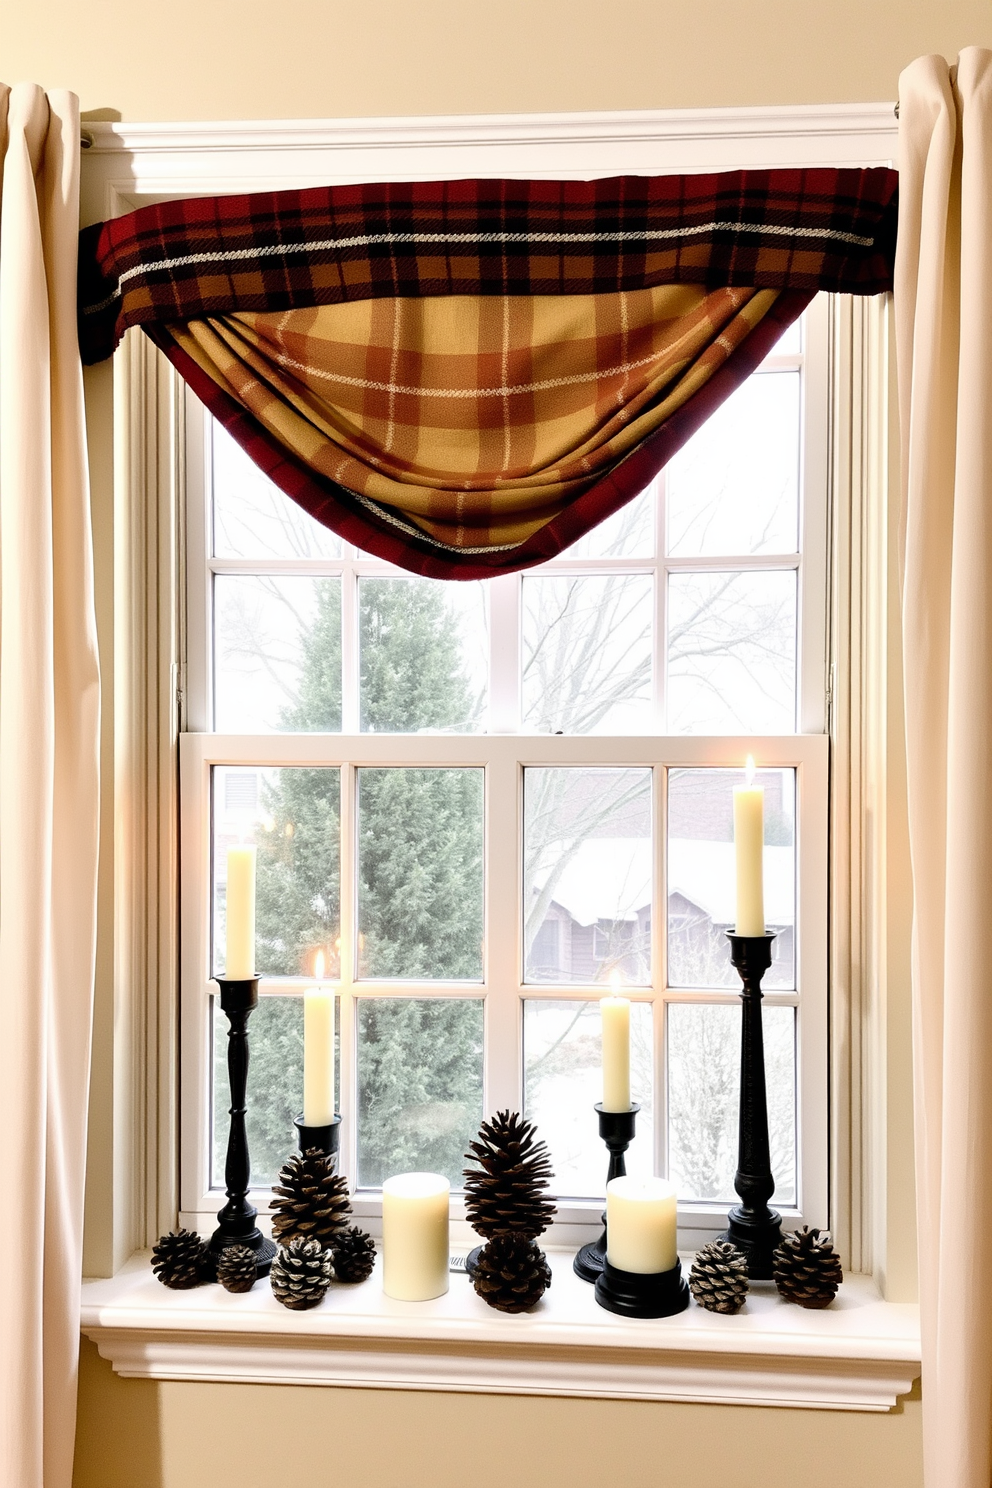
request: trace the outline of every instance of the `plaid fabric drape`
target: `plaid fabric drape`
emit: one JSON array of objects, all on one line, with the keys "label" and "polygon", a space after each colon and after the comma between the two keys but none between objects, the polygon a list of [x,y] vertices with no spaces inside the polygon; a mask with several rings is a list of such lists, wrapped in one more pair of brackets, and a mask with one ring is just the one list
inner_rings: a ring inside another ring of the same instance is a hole
[{"label": "plaid fabric drape", "polygon": [[757,363],[819,288],[872,294],[891,287],[896,175],[888,170],[810,170],[569,182],[471,181],[328,188],[166,203],[87,230],[81,235],[79,324],[84,361],[106,357],[129,326],[142,324],[220,420],[284,491],[349,540],[418,573],[470,579],[535,564],[566,546],[629,500]]},{"label": "plaid fabric drape", "polygon": [[[248,451],[259,458],[258,437],[309,474],[305,488],[294,493],[314,516],[340,531],[343,510],[362,525],[360,546],[382,552],[383,530],[404,548],[407,567],[415,543],[419,573],[457,568],[460,576],[538,561],[569,539],[552,531],[556,520],[699,394],[720,370],[728,368],[779,299],[776,291],[669,286],[626,294],[369,300],[273,314],[244,314],[155,328],[158,341],[186,372],[193,365],[201,376],[197,388],[228,423],[222,395],[255,423]],[[607,513],[597,501],[593,522]]]}]

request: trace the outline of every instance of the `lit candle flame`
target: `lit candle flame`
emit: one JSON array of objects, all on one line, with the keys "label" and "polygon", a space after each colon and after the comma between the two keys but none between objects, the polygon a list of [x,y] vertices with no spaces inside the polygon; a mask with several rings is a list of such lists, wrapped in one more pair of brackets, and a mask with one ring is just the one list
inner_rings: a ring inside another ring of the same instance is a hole
[{"label": "lit candle flame", "polygon": [[745,778],[745,784],[749,789],[753,785],[755,773],[755,764],[753,755],[749,754],[746,759]]},{"label": "lit candle flame", "polygon": [[318,950],[315,957],[314,973],[315,979],[319,982],[323,980],[325,968],[325,958],[322,950]]},{"label": "lit candle flame", "polygon": [[619,995],[621,983],[620,975],[618,970],[615,967],[611,972],[609,978],[610,994],[615,997]]}]

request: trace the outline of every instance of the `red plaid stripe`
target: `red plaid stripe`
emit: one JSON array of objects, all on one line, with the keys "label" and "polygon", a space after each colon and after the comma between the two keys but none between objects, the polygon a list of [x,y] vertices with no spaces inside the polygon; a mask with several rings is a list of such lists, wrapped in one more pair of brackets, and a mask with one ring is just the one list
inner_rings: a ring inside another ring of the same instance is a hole
[{"label": "red plaid stripe", "polygon": [[749,171],[693,176],[607,178],[587,182],[478,180],[349,186],[184,200],[155,205],[85,230],[80,236],[80,342],[84,363],[109,356],[129,325],[188,320],[240,311],[272,311],[380,297],[460,295],[591,294],[677,283],[872,294],[891,289],[896,223],[897,173],[882,168]]}]

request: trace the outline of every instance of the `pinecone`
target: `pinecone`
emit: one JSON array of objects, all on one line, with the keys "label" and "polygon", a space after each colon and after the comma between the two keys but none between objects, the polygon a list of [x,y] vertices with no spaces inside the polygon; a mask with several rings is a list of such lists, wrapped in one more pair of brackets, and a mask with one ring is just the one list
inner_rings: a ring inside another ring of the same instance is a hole
[{"label": "pinecone", "polygon": [[272,1292],[277,1301],[291,1310],[305,1310],[318,1305],[324,1297],[332,1279],[331,1252],[323,1248],[317,1240],[296,1238],[286,1248],[280,1248],[272,1264],[270,1274]]},{"label": "pinecone", "polygon": [[151,1264],[157,1278],[164,1286],[177,1290],[194,1288],[207,1280],[210,1274],[209,1249],[196,1233],[182,1228],[177,1232],[172,1232],[161,1237],[153,1248]]},{"label": "pinecone", "polygon": [[315,1239],[326,1249],[333,1237],[346,1227],[351,1213],[347,1179],[333,1171],[333,1160],[314,1147],[303,1154],[294,1154],[281,1170],[278,1185],[273,1188],[274,1198],[271,1205],[273,1238],[282,1246],[296,1239]]},{"label": "pinecone", "polygon": [[471,1142],[467,1158],[480,1166],[465,1170],[466,1217],[480,1235],[486,1239],[509,1234],[533,1240],[548,1227],[555,1213],[555,1206],[544,1194],[553,1175],[545,1142],[536,1139],[534,1126],[516,1113],[503,1111],[481,1126],[478,1141]]},{"label": "pinecone", "polygon": [[701,1248],[695,1256],[689,1280],[690,1292],[697,1303],[708,1310],[725,1314],[737,1314],[743,1306],[748,1292],[748,1271],[747,1260],[733,1244],[724,1240],[716,1240]]},{"label": "pinecone", "polygon": [[842,1267],[828,1232],[805,1226],[796,1232],[786,1235],[773,1257],[773,1276],[779,1292],[784,1299],[809,1309],[823,1309],[832,1302],[843,1279]]},{"label": "pinecone", "polygon": [[373,1272],[377,1252],[372,1238],[359,1228],[353,1226],[334,1238],[331,1248],[335,1275],[340,1282],[357,1283],[366,1280]]},{"label": "pinecone", "polygon": [[257,1277],[257,1264],[255,1252],[249,1247],[241,1245],[233,1245],[224,1248],[217,1257],[216,1272],[218,1282],[228,1291],[234,1293],[243,1293],[251,1290]]},{"label": "pinecone", "polygon": [[545,1254],[529,1238],[513,1235],[499,1235],[492,1239],[482,1250],[471,1280],[476,1292],[491,1307],[507,1313],[518,1313],[528,1310],[537,1304],[551,1283],[551,1273]]}]

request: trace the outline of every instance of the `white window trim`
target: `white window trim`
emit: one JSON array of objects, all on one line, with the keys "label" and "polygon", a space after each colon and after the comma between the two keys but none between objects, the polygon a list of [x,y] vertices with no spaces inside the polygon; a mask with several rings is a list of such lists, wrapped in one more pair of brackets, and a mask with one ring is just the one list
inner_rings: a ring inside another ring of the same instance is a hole
[{"label": "white window trim", "polygon": [[[112,533],[113,568],[103,570],[101,626],[106,722],[101,944],[88,1200],[89,1272],[109,1276],[175,1219],[178,1162],[175,1096],[177,1005],[176,719],[185,684],[175,665],[181,650],[181,542],[176,538],[183,475],[174,458],[183,412],[177,381],[142,337],[131,334],[113,364],[87,371],[95,522]],[[832,689],[831,1042],[831,1207],[843,1254],[855,1270],[874,1274],[888,1299],[914,1296],[911,1149],[905,1137],[910,1101],[905,828],[901,776],[898,627],[893,624],[896,493],[888,309],[883,301],[840,301],[831,326],[831,499],[834,518],[831,623],[838,676]],[[892,164],[897,132],[891,104],[853,106],[552,116],[181,125],[90,124],[83,166],[83,224],[173,196],[339,181],[510,174],[556,176],[788,166]],[[178,1298],[158,1287],[155,1307],[136,1318],[126,1298],[88,1292],[86,1324],[135,1344],[145,1375],[173,1378],[184,1349],[191,1360],[186,1377],[222,1377],[196,1353],[214,1335],[202,1292],[181,1316]],[[887,1331],[901,1307],[890,1300],[865,1319],[859,1354],[878,1361],[892,1357]],[[762,1351],[757,1333],[742,1328],[730,1334],[737,1359]],[[716,1399],[696,1375],[678,1399]],[[113,444],[100,442],[113,406]],[[212,1309],[241,1301],[223,1296]],[[425,1313],[421,1334],[434,1338]],[[822,1340],[810,1352],[831,1353]]]}]

